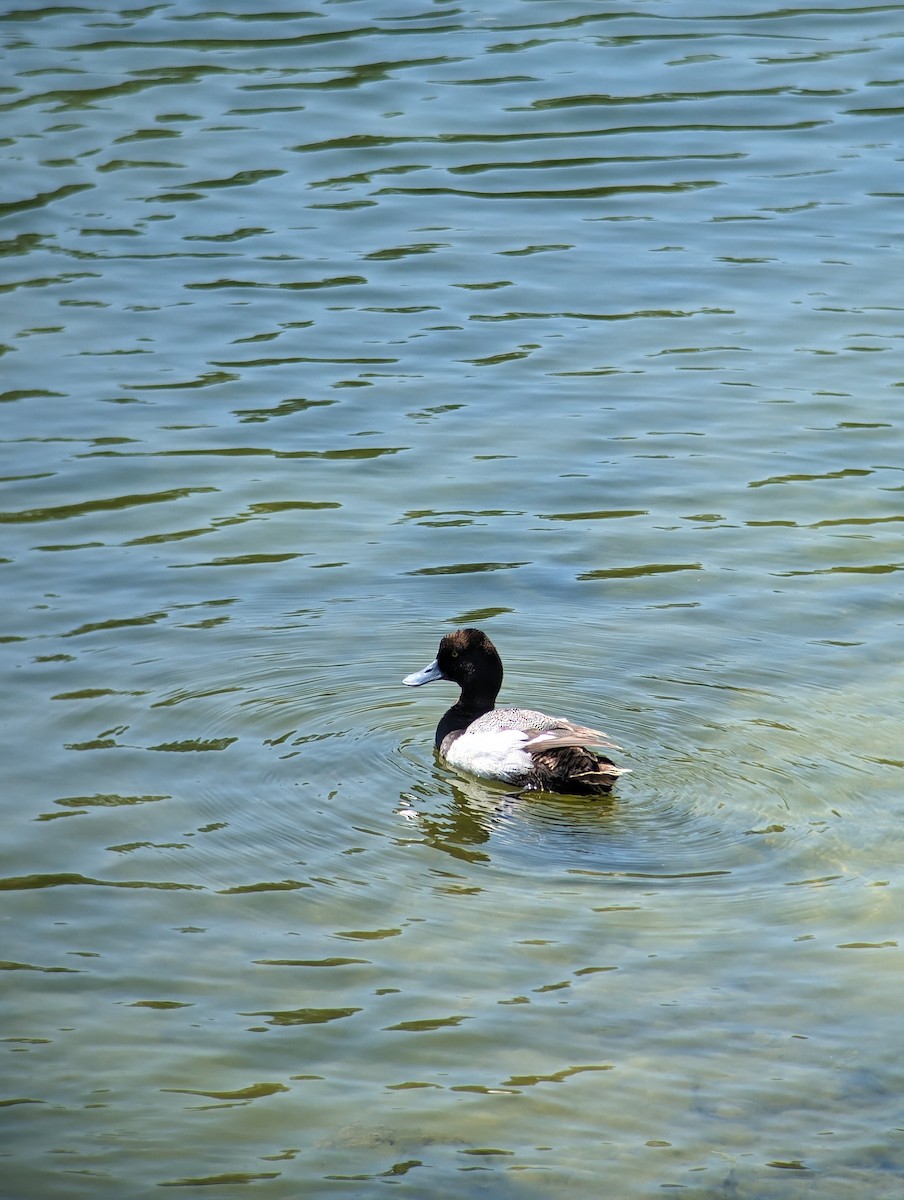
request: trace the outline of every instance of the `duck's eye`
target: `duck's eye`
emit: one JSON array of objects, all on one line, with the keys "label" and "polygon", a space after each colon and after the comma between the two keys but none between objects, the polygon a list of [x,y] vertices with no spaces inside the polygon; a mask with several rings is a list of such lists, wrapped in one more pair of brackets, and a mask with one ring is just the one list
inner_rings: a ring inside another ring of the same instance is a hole
[{"label": "duck's eye", "polygon": [[459,653],[456,649],[451,652],[451,655],[453,659],[457,659],[459,657]]}]

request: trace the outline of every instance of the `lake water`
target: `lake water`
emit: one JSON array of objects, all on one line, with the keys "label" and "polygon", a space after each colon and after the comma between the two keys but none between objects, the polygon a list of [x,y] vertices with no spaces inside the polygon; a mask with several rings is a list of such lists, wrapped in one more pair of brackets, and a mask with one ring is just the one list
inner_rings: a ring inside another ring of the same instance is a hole
[{"label": "lake water", "polygon": [[[904,1186],[901,701],[904,337],[903,4],[836,3],[783,8],[644,0],[626,9],[588,0],[494,0],[478,5],[399,0],[311,0],[303,8],[102,2],[48,8],[25,1],[3,14],[0,238],[5,315],[2,354],[3,968],[2,1196],[15,1200],[143,1199],[205,1185],[213,1197],[396,1196],[506,1200],[555,1197],[897,1198]],[[610,803],[512,795],[445,769],[433,756],[433,728],[454,689],[405,690],[401,677],[432,660],[441,633],[466,623],[487,629],[507,664],[502,701],[529,703],[608,730],[630,770]]]}]

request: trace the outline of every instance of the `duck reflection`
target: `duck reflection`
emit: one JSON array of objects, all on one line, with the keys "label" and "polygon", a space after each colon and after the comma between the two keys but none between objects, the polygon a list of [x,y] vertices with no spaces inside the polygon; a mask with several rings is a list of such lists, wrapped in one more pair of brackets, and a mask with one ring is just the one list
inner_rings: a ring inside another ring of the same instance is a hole
[{"label": "duck reflection", "polygon": [[516,846],[529,850],[568,852],[584,856],[599,850],[601,840],[611,835],[614,818],[619,806],[615,799],[607,797],[588,804],[586,798],[537,793],[524,794],[476,780],[467,780],[448,778],[441,792],[418,788],[402,797],[401,814],[421,831],[427,844],[456,858],[472,862],[489,862],[492,858],[492,850]]}]

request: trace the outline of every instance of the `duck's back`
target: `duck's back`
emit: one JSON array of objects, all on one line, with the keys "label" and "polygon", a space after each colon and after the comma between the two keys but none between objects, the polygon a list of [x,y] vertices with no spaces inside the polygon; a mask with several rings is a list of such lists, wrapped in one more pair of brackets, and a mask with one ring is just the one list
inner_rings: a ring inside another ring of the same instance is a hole
[{"label": "duck's back", "polygon": [[603,746],[617,749],[604,732],[579,725],[567,718],[550,715],[537,710],[517,708],[496,708],[486,713],[466,727],[469,734],[491,736],[512,731],[525,735],[524,749],[536,754],[541,749],[571,746],[580,747]]},{"label": "duck's back", "polygon": [[524,733],[538,733],[568,724],[561,718],[554,717],[537,710],[513,707],[499,707],[487,712],[468,726],[468,733],[484,733],[491,734],[496,732],[514,730]]}]

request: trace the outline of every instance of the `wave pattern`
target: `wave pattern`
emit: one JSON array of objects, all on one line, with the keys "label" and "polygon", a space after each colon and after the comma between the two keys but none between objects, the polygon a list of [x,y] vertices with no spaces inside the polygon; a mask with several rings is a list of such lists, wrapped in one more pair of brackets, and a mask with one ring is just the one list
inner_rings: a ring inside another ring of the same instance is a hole
[{"label": "wave pattern", "polygon": [[[139,1200],[163,1187],[358,1193],[372,1181],[439,1197],[542,1192],[638,1196],[666,1186],[756,1196],[885,1194],[903,1158],[886,1103],[904,1084],[889,1046],[899,1042],[902,510],[901,385],[900,4],[706,9],[678,0],[620,10],[583,1],[494,0],[477,8],[326,0],[258,12],[100,0],[87,6],[20,5],[1,14],[0,254],[5,264],[0,493],[4,799],[4,1107],[13,1130],[3,1168],[9,1194],[71,1197],[83,1177]],[[607,803],[523,796],[450,773],[433,755],[432,730],[452,691],[400,687],[452,623],[486,625],[506,660],[505,700],[565,711],[611,732],[632,771]]]}]

